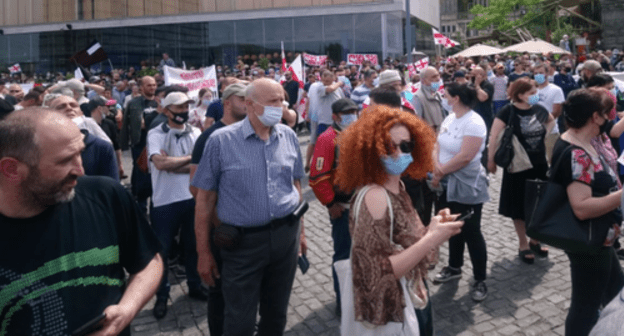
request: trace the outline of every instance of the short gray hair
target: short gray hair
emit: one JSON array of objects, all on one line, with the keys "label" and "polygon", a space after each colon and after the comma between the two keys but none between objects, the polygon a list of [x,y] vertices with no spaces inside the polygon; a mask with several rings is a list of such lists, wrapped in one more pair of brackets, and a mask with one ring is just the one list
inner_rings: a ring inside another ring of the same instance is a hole
[{"label": "short gray hair", "polygon": [[30,166],[37,166],[40,158],[40,152],[37,144],[36,133],[38,119],[41,118],[41,112],[52,112],[48,110],[37,107],[35,108],[29,108],[11,113],[5,118],[0,121],[0,158],[10,157],[18,160]]}]

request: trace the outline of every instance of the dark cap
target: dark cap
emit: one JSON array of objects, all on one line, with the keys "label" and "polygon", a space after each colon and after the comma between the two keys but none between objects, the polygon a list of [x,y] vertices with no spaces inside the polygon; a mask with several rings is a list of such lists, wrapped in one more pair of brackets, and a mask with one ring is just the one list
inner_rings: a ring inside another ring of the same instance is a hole
[{"label": "dark cap", "polygon": [[81,104],[80,107],[82,111],[86,116],[90,116],[93,111],[98,107],[107,105],[106,104],[106,100],[98,96],[94,98],[89,100],[89,102],[84,104]]},{"label": "dark cap", "polygon": [[5,100],[1,98],[0,99],[0,119],[4,118],[7,115],[14,111],[14,107]]},{"label": "dark cap", "polygon": [[331,105],[332,111],[334,114],[341,113],[349,111],[357,111],[358,107],[351,99],[347,98],[343,98],[338,100]]},{"label": "dark cap", "polygon": [[453,75],[452,79],[459,78],[463,78],[465,77],[465,73],[462,71],[456,71]]}]

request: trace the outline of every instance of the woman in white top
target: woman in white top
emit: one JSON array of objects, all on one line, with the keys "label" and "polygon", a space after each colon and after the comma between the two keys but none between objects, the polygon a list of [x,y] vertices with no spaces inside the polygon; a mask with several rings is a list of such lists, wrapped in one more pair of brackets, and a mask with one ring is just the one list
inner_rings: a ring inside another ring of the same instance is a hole
[{"label": "woman in white top", "polygon": [[198,98],[198,105],[190,112],[189,117],[189,123],[203,131],[204,129],[204,122],[206,118],[206,112],[208,107],[213,101],[213,95],[212,91],[204,88],[199,91]]},{"label": "woman in white top", "polygon": [[445,97],[453,112],[441,124],[434,153],[435,167],[432,183],[434,187],[441,185],[445,188],[439,200],[441,208],[450,207],[451,213],[472,214],[464,223],[461,233],[450,238],[449,243],[449,265],[441,270],[435,277],[434,282],[440,283],[461,277],[461,269],[463,265],[464,245],[467,244],[473,268],[473,273],[475,280],[472,291],[472,299],[477,302],[485,299],[487,295],[487,288],[485,284],[487,255],[485,241],[480,229],[480,225],[483,203],[489,201],[487,176],[485,168],[481,164],[482,155],[485,145],[487,130],[485,123],[481,116],[470,108],[477,103],[477,94],[474,88],[465,84],[452,83],[446,86]]}]

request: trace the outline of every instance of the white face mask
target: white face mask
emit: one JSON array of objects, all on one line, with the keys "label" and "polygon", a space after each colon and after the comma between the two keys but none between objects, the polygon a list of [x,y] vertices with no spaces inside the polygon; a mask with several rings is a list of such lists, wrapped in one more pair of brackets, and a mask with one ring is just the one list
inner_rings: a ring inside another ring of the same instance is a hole
[{"label": "white face mask", "polygon": [[263,106],[264,110],[263,114],[258,116],[258,118],[264,126],[271,127],[277,125],[281,120],[283,113],[282,107],[269,106],[265,106],[255,101],[256,104]]}]

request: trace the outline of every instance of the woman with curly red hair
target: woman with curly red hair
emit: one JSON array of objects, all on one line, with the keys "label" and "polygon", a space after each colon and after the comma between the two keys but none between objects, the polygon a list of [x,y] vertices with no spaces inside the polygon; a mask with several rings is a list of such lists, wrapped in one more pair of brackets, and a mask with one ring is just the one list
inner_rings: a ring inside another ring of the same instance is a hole
[{"label": "woman with curly red hair", "polygon": [[[339,141],[340,154],[335,183],[347,193],[368,185],[359,211],[352,211],[350,215],[350,231],[352,238],[351,262],[353,281],[354,307],[346,308],[355,312],[355,321],[366,322],[376,326],[385,325],[389,322],[403,322],[404,299],[399,279],[405,277],[412,294],[412,301],[417,309],[417,314],[422,335],[431,335],[433,331],[429,296],[424,282],[427,273],[429,252],[459,232],[463,223],[454,221],[457,217],[445,209],[432,219],[427,229],[423,226],[400,179],[403,174],[416,179],[423,178],[433,167],[432,153],[435,139],[433,130],[414,115],[381,105],[371,106],[360,118],[341,134]],[[355,196],[351,203],[351,209],[356,209]],[[391,211],[394,221],[390,221]]]}]

